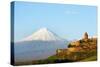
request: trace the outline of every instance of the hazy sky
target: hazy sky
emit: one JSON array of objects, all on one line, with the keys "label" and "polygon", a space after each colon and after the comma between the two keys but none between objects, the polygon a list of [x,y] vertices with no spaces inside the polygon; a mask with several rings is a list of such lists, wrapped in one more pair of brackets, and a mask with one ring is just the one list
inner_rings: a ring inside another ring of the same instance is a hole
[{"label": "hazy sky", "polygon": [[90,36],[96,35],[97,33],[97,16],[96,11],[97,13],[97,7],[93,6],[88,6],[76,5],[60,4],[41,3],[37,3],[31,2],[33,3],[27,2],[15,2],[15,9],[14,7],[15,17],[14,25],[15,27],[14,31],[15,35],[15,41],[17,41],[23,39],[23,38],[28,36],[30,35],[37,30],[44,27],[48,28],[50,30],[55,33],[59,36],[66,39],[70,40],[73,39],[77,39],[81,38],[84,32],[88,32]]}]

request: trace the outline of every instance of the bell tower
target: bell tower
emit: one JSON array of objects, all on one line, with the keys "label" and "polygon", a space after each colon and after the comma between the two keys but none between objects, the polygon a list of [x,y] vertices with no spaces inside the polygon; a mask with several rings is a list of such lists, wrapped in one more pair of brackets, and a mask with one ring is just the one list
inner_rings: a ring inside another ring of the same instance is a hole
[{"label": "bell tower", "polygon": [[87,41],[88,39],[88,34],[89,33],[85,32],[83,38],[84,41]]}]

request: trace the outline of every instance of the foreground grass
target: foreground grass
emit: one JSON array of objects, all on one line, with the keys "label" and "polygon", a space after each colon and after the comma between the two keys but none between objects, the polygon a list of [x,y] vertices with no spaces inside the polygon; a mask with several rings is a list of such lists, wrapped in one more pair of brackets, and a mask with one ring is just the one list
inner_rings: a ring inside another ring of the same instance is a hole
[{"label": "foreground grass", "polygon": [[82,60],[79,60],[84,62],[89,61],[96,61],[97,60],[97,56],[93,56],[86,58]]}]

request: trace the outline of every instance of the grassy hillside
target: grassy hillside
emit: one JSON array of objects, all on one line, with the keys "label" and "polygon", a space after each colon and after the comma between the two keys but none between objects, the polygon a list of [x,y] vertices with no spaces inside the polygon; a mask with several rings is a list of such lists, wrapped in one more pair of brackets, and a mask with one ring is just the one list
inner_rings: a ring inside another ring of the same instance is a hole
[{"label": "grassy hillside", "polygon": [[87,62],[85,61],[96,61],[97,60],[97,56],[93,56],[86,58],[79,61]]}]

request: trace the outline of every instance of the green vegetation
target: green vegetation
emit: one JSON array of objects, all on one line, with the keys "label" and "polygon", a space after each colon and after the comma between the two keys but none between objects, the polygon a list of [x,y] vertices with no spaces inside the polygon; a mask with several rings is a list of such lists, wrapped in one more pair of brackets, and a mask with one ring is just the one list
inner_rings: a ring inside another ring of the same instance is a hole
[{"label": "green vegetation", "polygon": [[93,56],[86,58],[79,61],[93,61],[97,60],[97,56]]}]

